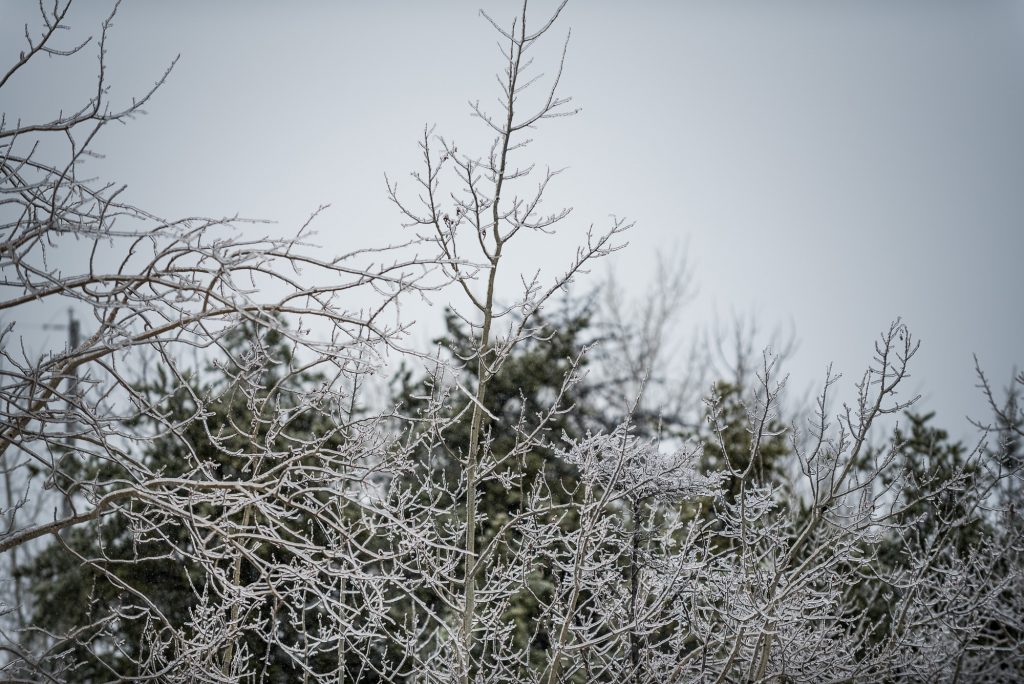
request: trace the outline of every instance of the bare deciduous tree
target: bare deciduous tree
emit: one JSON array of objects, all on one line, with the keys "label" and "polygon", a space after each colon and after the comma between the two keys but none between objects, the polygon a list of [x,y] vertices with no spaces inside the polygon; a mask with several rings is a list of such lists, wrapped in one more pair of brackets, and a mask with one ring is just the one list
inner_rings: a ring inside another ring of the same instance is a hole
[{"label": "bare deciduous tree", "polygon": [[[412,198],[390,178],[386,186],[422,258],[402,258],[401,244],[379,250],[368,268],[361,253],[326,259],[308,245],[308,225],[294,238],[251,237],[252,226],[230,220],[162,220],[128,204],[118,187],[85,179],[83,167],[99,130],[136,114],[153,91],[121,110],[109,108],[103,52],[109,19],[100,32],[98,88],[85,105],[40,124],[0,123],[0,220],[4,295],[0,305],[18,319],[31,307],[72,306],[84,320],[79,343],[34,356],[14,322],[0,336],[0,456],[5,477],[3,569],[15,581],[28,563],[53,562],[50,576],[88,571],[83,607],[54,628],[32,623],[33,601],[21,580],[4,585],[14,599],[1,619],[4,675],[11,681],[192,681],[629,682],[1017,681],[1023,672],[1019,442],[1020,404],[998,405],[983,374],[978,375],[995,412],[999,448],[957,449],[914,443],[899,431],[879,447],[880,419],[903,412],[916,400],[901,393],[918,343],[899,320],[882,333],[852,403],[829,415],[837,377],[828,372],[814,412],[800,423],[784,425],[778,359],[767,351],[739,390],[740,415],[712,390],[704,401],[708,427],[661,438],[637,427],[654,410],[644,380],[665,341],[664,322],[686,287],[678,281],[641,312],[649,347],[626,349],[631,332],[621,325],[608,347],[620,362],[607,372],[620,381],[618,426],[574,436],[553,431],[585,377],[586,346],[563,360],[545,405],[491,412],[487,401],[498,376],[524,346],[546,342],[541,310],[596,260],[618,249],[628,222],[616,218],[602,231],[590,230],[562,272],[522,275],[519,291],[501,291],[501,276],[512,268],[508,247],[568,225],[571,211],[541,209],[554,173],[523,158],[532,128],[574,112],[560,90],[566,49],[547,78],[532,72],[531,55],[556,27],[564,2],[534,28],[526,6],[506,24],[485,16],[499,37],[503,65],[498,112],[470,104],[494,142],[480,155],[425,130]],[[472,346],[428,354],[401,347],[402,323],[388,312],[405,291],[442,288],[454,290]],[[361,390],[384,366],[384,352],[420,363],[427,388],[414,404],[371,408]],[[57,42],[69,3],[41,9],[42,33],[28,32],[26,51],[0,81],[0,90],[39,54],[72,60],[91,44]],[[768,471],[769,448],[785,438],[794,456],[793,482],[781,482]],[[481,515],[487,496],[504,502],[498,520]],[[372,305],[351,306],[362,290]]]},{"label": "bare deciduous tree", "polygon": [[[304,509],[329,535],[340,535],[320,509],[318,492],[357,488],[389,447],[373,420],[361,423],[347,411],[361,378],[379,368],[381,353],[401,336],[403,326],[388,319],[390,306],[404,290],[426,287],[438,261],[402,258],[391,248],[326,258],[309,243],[309,223],[292,238],[261,237],[259,223],[191,218],[167,221],[125,202],[122,186],[94,182],[85,169],[101,130],[136,116],[168,77],[170,67],[147,93],[120,108],[110,103],[105,53],[113,12],[95,37],[69,41],[64,24],[71,2],[40,7],[39,27],[25,27],[25,50],[0,79],[1,90],[39,59],[74,60],[94,50],[99,58],[96,89],[86,102],[35,124],[4,117],[0,126],[0,267],[3,272],[1,309],[10,317],[1,334],[0,457],[7,484],[0,548],[16,565],[19,552],[44,537],[110,516],[124,519],[137,539],[162,539],[167,560],[186,559],[206,569],[201,605],[214,613],[189,625],[170,622],[145,596],[146,586],[127,586],[111,569],[114,558],[77,558],[135,598],[63,634],[41,634],[19,619],[5,625],[8,672],[32,671],[30,677],[73,678],[80,664],[66,655],[76,645],[100,661],[117,647],[106,638],[111,623],[132,621],[147,624],[147,644],[126,653],[138,674],[189,681],[222,657],[224,678],[234,677],[234,641],[259,590],[238,584],[243,558],[272,574],[284,571],[267,559],[262,567],[251,553],[264,535],[294,552],[293,563],[314,567],[332,563],[305,540],[280,528]],[[254,416],[250,425],[214,425],[210,406],[226,398],[197,393],[186,358],[196,349],[207,357],[222,357],[230,388]],[[81,339],[65,348],[36,353],[22,339],[25,315],[66,306],[83,318]],[[288,359],[271,358],[257,335],[240,355],[224,346],[230,334],[244,327],[277,333],[292,351]],[[193,440],[199,432],[217,452],[246,460],[245,476],[226,481]],[[150,445],[164,442],[177,444],[186,460],[168,477],[141,457]],[[288,434],[298,417],[312,412],[327,421],[320,434]],[[298,395],[288,377],[319,372],[322,386]],[[168,378],[160,394],[142,390],[149,366]],[[284,374],[268,391],[259,379],[271,366]],[[289,586],[266,582],[265,591],[287,597]],[[168,530],[188,530],[185,544]],[[298,566],[285,574],[293,581],[302,574]],[[345,448],[331,449],[343,432]],[[192,407],[185,416],[175,409],[184,403]]]}]

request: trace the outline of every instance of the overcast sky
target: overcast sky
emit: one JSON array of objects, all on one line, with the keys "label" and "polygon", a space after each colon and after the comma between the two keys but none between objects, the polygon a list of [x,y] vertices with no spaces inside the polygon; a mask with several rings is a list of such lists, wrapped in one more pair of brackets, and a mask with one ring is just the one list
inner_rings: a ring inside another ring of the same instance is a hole
[{"label": "overcast sky", "polygon": [[[912,379],[942,423],[959,432],[965,414],[983,415],[972,371],[972,352],[1000,385],[1024,356],[1024,4],[1016,0],[976,2],[933,0],[743,2],[576,2],[565,11],[555,34],[572,30],[563,88],[584,111],[539,130],[533,154],[540,162],[569,169],[560,178],[556,197],[575,208],[573,229],[544,249],[517,252],[516,270],[557,269],[569,256],[580,226],[619,214],[638,221],[628,248],[612,261],[622,283],[641,293],[658,252],[687,243],[700,294],[687,312],[685,332],[730,314],[753,315],[764,328],[792,324],[801,345],[790,367],[795,391],[821,376],[830,361],[851,380],[864,370],[878,332],[900,315],[923,342]],[[289,234],[320,204],[331,203],[316,239],[329,251],[400,237],[399,218],[385,196],[384,171],[400,179],[418,163],[417,140],[427,122],[455,140],[480,140],[480,123],[469,116],[468,99],[494,103],[500,59],[491,30],[476,12],[481,5],[500,22],[512,18],[516,5],[490,1],[337,3],[126,1],[117,16],[108,47],[114,101],[139,93],[180,53],[181,60],[142,118],[105,132],[97,147],[108,156],[93,167],[103,177],[128,183],[128,199],[162,216],[237,214],[276,220]],[[0,110],[53,114],[91,88],[92,55],[79,68],[33,72],[12,85]],[[0,60],[7,65],[22,47],[18,38],[36,3],[0,0]],[[68,23],[92,33],[109,4],[82,1]],[[436,330],[441,311],[416,310],[415,317]],[[539,18],[553,4],[534,1],[530,12]]]}]

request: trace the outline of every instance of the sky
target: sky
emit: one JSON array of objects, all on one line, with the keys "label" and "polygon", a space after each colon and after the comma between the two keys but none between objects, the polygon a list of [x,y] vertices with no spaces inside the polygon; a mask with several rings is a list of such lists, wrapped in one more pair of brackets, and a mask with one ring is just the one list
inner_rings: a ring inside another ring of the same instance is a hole
[{"label": "sky", "polygon": [[[590,274],[594,285],[610,267],[628,292],[642,297],[659,254],[676,254],[685,245],[699,294],[683,313],[679,345],[716,318],[753,317],[764,330],[792,328],[800,345],[789,364],[791,390],[800,394],[822,378],[829,362],[845,376],[844,397],[870,361],[876,336],[899,315],[922,342],[910,384],[955,434],[966,428],[965,416],[986,417],[974,375],[972,353],[1000,387],[1024,361],[1024,70],[1024,4],[1014,0],[813,0],[614,3],[571,1],[537,60],[549,76],[563,37],[572,29],[562,87],[582,113],[538,128],[532,152],[539,163],[565,169],[553,198],[575,208],[570,225],[539,248],[531,244],[513,253],[512,272],[561,269],[586,225],[606,226],[611,214],[637,221],[626,248]],[[126,0],[117,14],[107,48],[114,102],[145,91],[179,53],[180,60],[141,118],[105,131],[96,144],[106,157],[91,161],[98,176],[128,184],[127,199],[161,216],[235,215],[269,219],[289,235],[322,203],[332,206],[317,222],[317,242],[328,252],[401,239],[400,217],[387,199],[384,173],[405,183],[420,159],[416,144],[426,123],[468,149],[485,138],[466,101],[494,104],[501,61],[493,32],[478,13],[481,6],[500,23],[509,22],[519,5],[505,2],[222,2]],[[1,96],[0,109],[29,117],[80,101],[92,86],[96,58],[91,54],[74,64],[25,73]],[[0,64],[16,58],[25,21],[36,25],[34,2],[0,0]],[[78,2],[67,23],[78,31],[94,32],[110,4]],[[406,312],[421,324],[421,340],[440,329],[441,310],[421,307]],[[554,4],[532,1],[529,14],[539,20]]]}]

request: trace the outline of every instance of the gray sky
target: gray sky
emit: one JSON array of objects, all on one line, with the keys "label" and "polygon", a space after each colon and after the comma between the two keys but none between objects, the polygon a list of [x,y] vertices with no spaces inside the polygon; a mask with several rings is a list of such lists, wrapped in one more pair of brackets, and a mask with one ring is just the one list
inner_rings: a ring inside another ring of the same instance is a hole
[{"label": "gray sky", "polygon": [[[575,207],[575,228],[544,249],[516,253],[520,269],[559,268],[585,223],[605,224],[612,213],[637,220],[630,247],[613,260],[621,282],[641,293],[657,252],[687,242],[700,291],[684,322],[696,328],[717,315],[753,314],[764,328],[792,324],[801,345],[790,368],[795,391],[821,377],[829,361],[851,381],[863,371],[878,332],[900,315],[923,342],[912,379],[942,423],[959,432],[964,414],[983,415],[970,355],[976,352],[993,379],[1004,385],[1014,364],[1024,364],[1024,269],[1024,4],[1014,0],[967,2],[940,0],[614,3],[578,0],[567,8],[556,34],[573,28],[563,89],[584,112],[539,130],[533,154],[541,163],[570,167],[559,180],[557,198]],[[130,201],[164,216],[236,214],[273,219],[290,233],[321,203],[333,204],[320,223],[318,240],[328,251],[400,238],[399,218],[385,197],[384,171],[401,180],[418,162],[416,142],[426,122],[468,146],[482,134],[465,102],[494,102],[500,60],[492,32],[476,11],[482,4],[496,20],[511,18],[516,5],[490,1],[335,3],[126,1],[118,15],[108,47],[114,100],[144,91],[179,52],[181,61],[142,119],[105,132],[97,147],[108,156],[94,165],[99,175],[128,183]],[[47,113],[92,86],[92,55],[76,69],[21,79],[0,109]],[[6,65],[22,46],[18,38],[36,3],[0,0],[0,60]],[[95,27],[107,3],[80,3],[70,25]],[[417,319],[436,327],[441,311],[416,310]],[[531,10],[538,18],[552,3],[534,2]]]}]

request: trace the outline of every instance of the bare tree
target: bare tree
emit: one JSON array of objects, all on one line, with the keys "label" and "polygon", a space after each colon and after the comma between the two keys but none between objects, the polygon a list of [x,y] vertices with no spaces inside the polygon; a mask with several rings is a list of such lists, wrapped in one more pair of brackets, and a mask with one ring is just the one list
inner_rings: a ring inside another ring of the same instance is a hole
[{"label": "bare tree", "polygon": [[[486,553],[477,552],[477,498],[482,485],[499,475],[500,460],[487,450],[487,418],[484,405],[488,384],[515,346],[539,332],[532,323],[537,312],[586,268],[587,264],[620,248],[614,239],[630,225],[619,218],[601,235],[588,230],[586,240],[564,271],[545,284],[540,273],[522,276],[523,290],[512,304],[500,305],[496,282],[507,244],[521,234],[549,232],[570,216],[571,208],[546,214],[539,211],[546,191],[557,172],[549,169],[534,183],[534,164],[517,161],[518,154],[529,144],[528,132],[545,120],[574,114],[559,90],[565,59],[565,48],[550,83],[533,102],[526,101],[526,93],[543,76],[528,73],[533,61],[526,53],[548,33],[566,5],[563,1],[539,27],[528,31],[526,2],[520,14],[507,27],[483,14],[498,34],[505,66],[498,78],[501,85],[498,114],[491,114],[477,102],[471,103],[473,113],[495,135],[488,154],[479,158],[459,152],[457,145],[442,138],[434,140],[427,129],[421,144],[425,169],[413,175],[420,189],[420,206],[408,206],[398,197],[397,186],[389,184],[391,196],[411,226],[419,227],[418,237],[435,243],[441,258],[454,264],[449,274],[463,292],[474,318],[464,318],[478,339],[473,356],[460,361],[476,364],[478,383],[473,392],[468,451],[453,455],[462,465],[462,480],[457,484],[464,499],[465,519],[458,538],[444,541],[463,548],[462,597],[448,596],[444,601],[459,606],[461,621],[455,665],[467,684],[478,670],[477,639],[495,632],[500,609],[519,588],[503,577],[498,587],[486,591],[488,605],[478,605],[478,578],[487,576]],[[530,450],[539,437],[535,434],[522,434],[512,455],[503,455],[502,460]],[[481,272],[454,265],[466,260],[467,252],[475,255],[469,260],[482,265]],[[500,483],[506,487],[530,486],[514,475],[510,481]],[[447,167],[457,187],[442,187]],[[522,524],[535,520],[536,512],[523,513]],[[529,179],[532,186],[524,196],[517,192]],[[556,401],[548,415],[564,409]],[[440,442],[444,426],[434,428]],[[520,525],[513,525],[506,534],[514,534]],[[577,382],[569,373],[566,383]],[[507,321],[501,333],[495,329]]]},{"label": "bare tree", "polygon": [[[116,7],[93,37],[68,38],[65,20],[72,3],[61,2],[40,7],[39,26],[25,28],[25,46],[16,62],[0,76],[0,90],[9,87],[31,64],[48,57],[58,64],[94,52],[99,58],[95,92],[85,101],[37,123],[0,118],[0,263],[3,291],[0,307],[10,320],[0,333],[0,454],[6,485],[0,548],[16,565],[19,550],[34,549],[35,541],[108,516],[124,517],[138,538],[163,539],[176,558],[190,558],[207,569],[202,606],[229,611],[199,627],[172,623],[145,597],[145,587],[124,585],[103,556],[78,558],[138,599],[62,634],[41,634],[19,620],[5,622],[4,647],[10,655],[7,673],[31,671],[30,678],[72,678],[79,664],[66,655],[76,645],[100,661],[117,646],[103,637],[117,620],[146,623],[153,636],[146,651],[129,653],[139,675],[190,680],[221,653],[224,678],[234,678],[234,645],[249,595],[239,583],[242,559],[249,558],[258,538],[315,501],[315,490],[303,483],[301,493],[288,493],[289,472],[314,468],[319,488],[357,489],[387,449],[372,420],[361,424],[348,411],[361,378],[378,368],[383,350],[400,338],[403,328],[387,314],[401,292],[424,287],[436,262],[404,257],[386,247],[368,256],[357,253],[326,258],[310,244],[309,223],[290,238],[258,236],[259,224],[227,219],[161,219],[126,202],[122,186],[91,180],[83,169],[103,128],[137,116],[170,74],[173,63],[148,92],[119,108],[109,101],[105,46]],[[185,358],[196,349],[206,358],[223,357],[231,391],[247,400],[254,422],[249,426],[213,425],[209,407],[224,397],[198,394]],[[24,341],[22,319],[33,310],[71,307],[82,319],[82,335],[66,347],[35,354]],[[250,460],[247,479],[228,482],[210,468],[192,439],[198,431],[219,451]],[[274,359],[256,336],[241,356],[224,342],[239,328],[275,332],[292,349],[288,360]],[[153,470],[142,456],[148,446],[163,440],[179,445],[188,459],[172,477]],[[331,428],[293,440],[282,439],[297,416],[310,412],[324,416]],[[317,371],[323,380],[318,391],[289,397],[288,377]],[[161,395],[141,390],[145,368],[157,366],[168,379]],[[285,371],[275,387],[263,392],[259,379],[271,365]],[[190,540],[184,547],[172,540],[167,530],[188,529]],[[173,411],[184,401],[193,408],[186,416]],[[380,443],[381,451],[366,457],[368,443]],[[45,501],[63,503],[52,508],[32,513]],[[347,448],[331,450],[344,431]],[[306,549],[303,542],[292,537],[288,548]],[[364,308],[349,305],[360,290]],[[323,558],[299,554],[309,565]],[[223,631],[207,631],[219,619]]]},{"label": "bare tree", "polygon": [[702,394],[710,381],[706,346],[697,341],[695,325],[685,337],[681,324],[683,311],[697,293],[686,250],[678,248],[658,255],[656,267],[644,292],[630,300],[617,275],[612,271],[600,288],[600,323],[603,335],[596,353],[600,376],[597,381],[612,411],[621,416],[635,403],[633,421],[651,423],[653,428],[675,433],[693,426],[700,411]]},{"label": "bare tree", "polygon": [[[32,355],[13,322],[0,335],[0,456],[6,479],[1,546],[13,579],[23,563],[50,557],[91,575],[84,609],[56,628],[33,624],[25,587],[11,582],[15,600],[0,623],[3,675],[12,681],[256,681],[563,682],[1016,681],[1024,671],[1019,496],[1020,460],[980,443],[940,469],[937,447],[904,460],[899,432],[878,449],[881,418],[904,411],[917,399],[901,394],[918,343],[900,320],[883,332],[851,404],[830,415],[837,376],[827,373],[815,411],[791,426],[782,420],[778,355],[753,356],[738,333],[739,414],[713,392],[704,399],[708,428],[663,436],[641,425],[669,392],[647,393],[651,369],[667,345],[667,322],[687,287],[678,279],[639,309],[646,347],[630,348],[625,316],[608,343],[621,413],[612,427],[574,436],[553,432],[559,418],[579,409],[571,404],[588,346],[566,357],[545,404],[493,413],[486,402],[502,369],[525,345],[546,343],[541,312],[597,259],[616,251],[629,222],[616,218],[602,231],[590,229],[561,272],[521,274],[521,290],[501,290],[511,247],[568,226],[572,211],[540,209],[557,171],[539,171],[524,155],[532,129],[574,112],[561,92],[565,45],[548,76],[535,73],[530,57],[555,29],[564,1],[535,26],[526,5],[507,23],[483,15],[497,33],[503,63],[497,112],[470,103],[493,143],[476,155],[425,129],[412,195],[387,178],[387,190],[423,258],[402,258],[402,245],[327,259],[309,246],[308,224],[293,238],[258,237],[240,220],[161,219],[128,204],[119,187],[86,180],[82,167],[101,128],[135,115],[157,88],[120,110],[109,107],[103,53],[109,18],[95,42],[100,58],[96,94],[80,107],[40,124],[0,123],[3,307],[17,319],[32,306],[71,306],[83,320],[81,339],[63,349]],[[429,353],[402,347],[403,325],[391,306],[407,291],[442,287],[453,291],[472,344]],[[384,368],[384,352],[419,363],[427,377],[417,405],[368,407],[362,388]],[[42,32],[28,30],[26,50],[0,82],[0,90],[40,55],[73,60],[94,44],[58,42],[69,3],[41,9]],[[785,438],[790,441],[798,483],[782,483],[767,472],[768,448]],[[1020,404],[997,405],[983,375],[1000,434],[1020,436]],[[481,515],[485,496],[511,502],[495,521]],[[168,599],[150,573],[175,581],[180,602]],[[347,305],[362,290],[375,302],[364,309]],[[539,453],[556,468],[528,468]],[[707,451],[722,455],[709,470]]]}]

